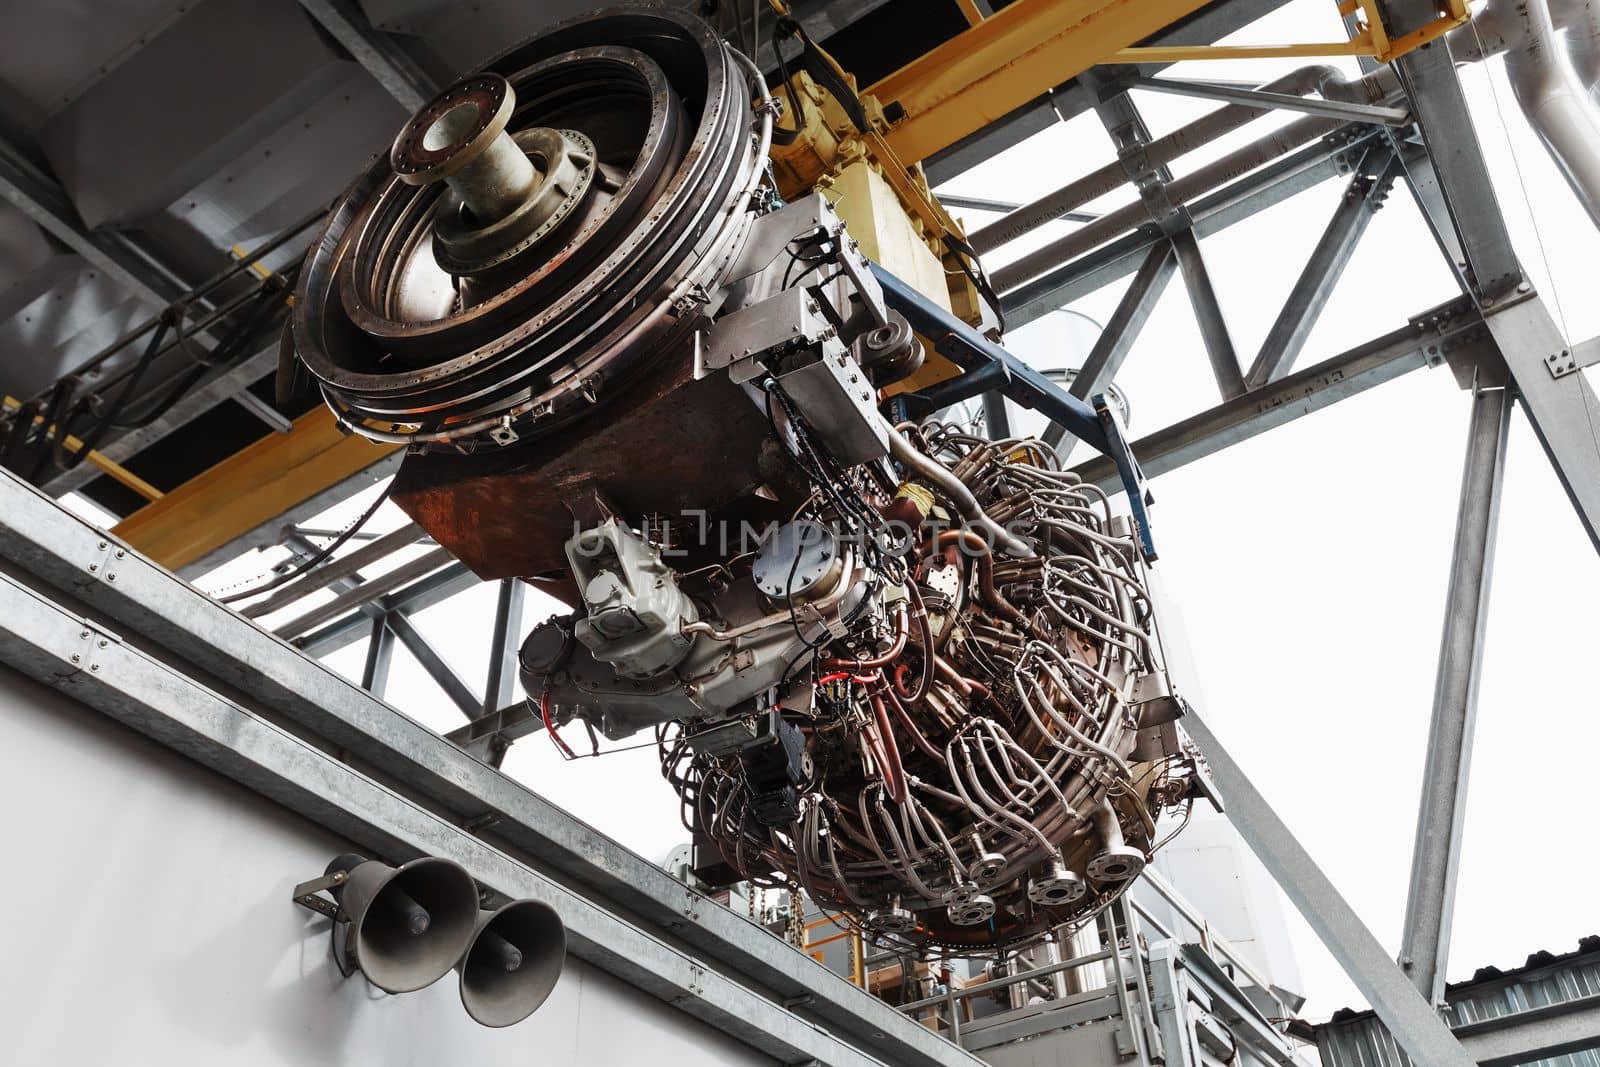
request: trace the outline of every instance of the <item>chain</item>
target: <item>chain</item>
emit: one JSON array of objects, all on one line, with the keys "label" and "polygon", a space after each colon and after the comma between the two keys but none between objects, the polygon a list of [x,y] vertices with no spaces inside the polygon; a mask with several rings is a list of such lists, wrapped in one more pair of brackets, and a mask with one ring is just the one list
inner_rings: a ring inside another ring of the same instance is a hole
[{"label": "chain", "polygon": [[805,933],[803,919],[803,902],[798,885],[791,883],[789,888],[790,906],[788,933],[788,941],[797,947],[804,947],[805,939]]}]

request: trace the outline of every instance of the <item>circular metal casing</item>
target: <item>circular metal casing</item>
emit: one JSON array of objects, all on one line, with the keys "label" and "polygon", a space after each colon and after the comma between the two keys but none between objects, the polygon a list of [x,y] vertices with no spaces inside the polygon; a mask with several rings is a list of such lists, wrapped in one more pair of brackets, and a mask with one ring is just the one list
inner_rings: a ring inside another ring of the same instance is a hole
[{"label": "circular metal casing", "polygon": [[808,519],[783,524],[774,528],[760,546],[752,565],[752,576],[758,589],[771,600],[778,603],[799,602],[827,595],[835,589],[845,568],[845,561],[835,534],[820,523]]},{"label": "circular metal casing", "polygon": [[[426,446],[487,447],[538,437],[588,416],[655,366],[687,352],[701,302],[710,300],[755,217],[753,194],[763,170],[747,78],[711,27],[690,13],[653,7],[612,9],[565,23],[492,59],[483,75],[454,87],[477,102],[468,123],[439,135],[433,148],[420,138],[454,107],[436,101],[403,130],[393,154],[406,173],[382,157],[351,185],[308,253],[294,310],[294,339],[299,353],[346,426],[369,437]],[[446,188],[459,155],[493,151],[508,136],[541,171],[540,185],[562,190],[545,219],[553,225],[510,245],[503,256],[455,255],[463,240],[485,228],[439,226],[440,212],[459,222],[458,192]]]},{"label": "circular metal casing", "polygon": [[988,922],[995,914],[995,903],[992,897],[980,893],[959,904],[951,903],[946,910],[950,921],[957,926],[975,926]]},{"label": "circular metal casing", "polygon": [[864,924],[872,929],[887,933],[908,933],[917,927],[917,917],[910,911],[896,904],[888,907],[871,911],[864,916]]},{"label": "circular metal casing", "polygon": [[1121,844],[1110,847],[1093,857],[1088,863],[1087,872],[1092,879],[1100,882],[1113,883],[1127,881],[1139,875],[1146,866],[1147,860],[1143,853],[1137,848]]},{"label": "circular metal casing", "polygon": [[1030,879],[1027,894],[1029,901],[1044,906],[1058,906],[1073,903],[1087,894],[1088,887],[1084,879],[1058,861],[1052,861],[1044,871]]},{"label": "circular metal casing", "polygon": [[1000,852],[984,851],[969,864],[968,877],[974,882],[980,885],[990,885],[998,879],[1007,864],[1006,857]]}]

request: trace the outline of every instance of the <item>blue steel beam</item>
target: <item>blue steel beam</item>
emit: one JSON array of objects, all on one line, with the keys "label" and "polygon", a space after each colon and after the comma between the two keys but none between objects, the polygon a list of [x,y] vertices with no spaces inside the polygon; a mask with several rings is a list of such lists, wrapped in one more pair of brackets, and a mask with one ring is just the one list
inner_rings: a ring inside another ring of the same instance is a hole
[{"label": "blue steel beam", "polygon": [[883,290],[887,305],[904,316],[915,331],[932,342],[936,350],[967,373],[954,381],[976,379],[980,384],[976,392],[997,392],[1028,409],[1036,410],[1110,459],[1129,500],[1142,554],[1148,562],[1157,559],[1147,509],[1152,500],[1144,484],[1144,476],[1127,445],[1119,417],[1103,395],[1094,397],[1092,405],[1073,395],[944,308],[936,304],[879,265],[873,264],[872,269]]}]

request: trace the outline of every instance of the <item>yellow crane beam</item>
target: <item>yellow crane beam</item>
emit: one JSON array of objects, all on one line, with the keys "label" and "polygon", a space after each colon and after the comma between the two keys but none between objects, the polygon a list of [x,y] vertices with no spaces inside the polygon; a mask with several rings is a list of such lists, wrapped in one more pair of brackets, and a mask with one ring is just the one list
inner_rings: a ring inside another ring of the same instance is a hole
[{"label": "yellow crane beam", "polygon": [[1375,0],[1337,0],[1340,14],[1359,14],[1361,20],[1352,39],[1344,41],[1249,45],[1140,46],[1136,44],[1206,5],[1207,0],[1020,0],[985,18],[970,1],[958,0],[970,28],[864,90],[887,108],[896,103],[904,112],[886,137],[898,158],[908,164],[922,161],[1094,65],[1102,63],[1174,63],[1189,60],[1288,58],[1363,55],[1387,62],[1429,42],[1468,20],[1467,0],[1438,0],[1436,20],[1393,40],[1385,30]]},{"label": "yellow crane beam", "polygon": [[897,103],[905,112],[886,137],[899,159],[908,164],[918,162],[985,126],[1059,84],[1205,6],[1208,0],[1018,0],[866,89],[887,108]]},{"label": "yellow crane beam", "polygon": [[399,448],[341,432],[330,409],[319,407],[296,420],[288,434],[272,434],[238,452],[121,521],[110,531],[161,565],[174,570],[192,563],[353,477]]}]

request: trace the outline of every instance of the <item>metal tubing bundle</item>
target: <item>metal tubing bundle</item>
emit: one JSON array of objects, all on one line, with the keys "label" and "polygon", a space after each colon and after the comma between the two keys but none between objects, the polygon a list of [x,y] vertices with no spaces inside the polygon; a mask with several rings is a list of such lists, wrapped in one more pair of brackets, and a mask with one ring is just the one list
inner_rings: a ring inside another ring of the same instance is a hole
[{"label": "metal tubing bundle", "polygon": [[[1141,723],[1129,693],[1135,679],[1161,672],[1149,601],[1134,542],[1115,530],[1105,494],[1059,468],[1054,452],[1036,439],[989,441],[937,423],[898,428],[912,448],[970,494],[986,521],[1017,535],[1023,552],[992,554],[978,523],[918,530],[888,562],[886,583],[904,573],[905,589],[885,626],[884,651],[870,655],[829,646],[814,650],[807,701],[791,696],[783,714],[805,732],[812,776],[793,827],[769,827],[752,813],[752,793],[738,761],[707,755],[662,730],[663,771],[683,797],[686,824],[709,834],[734,868],[803,891],[814,901],[901,942],[970,951],[1014,944],[1099,910],[1138,873],[1155,842],[1155,815],[1187,787],[1173,774],[1178,753],[1141,763],[1133,758]],[[926,477],[933,517],[961,515],[958,496]],[[808,507],[819,520],[835,519],[819,492]]]}]

